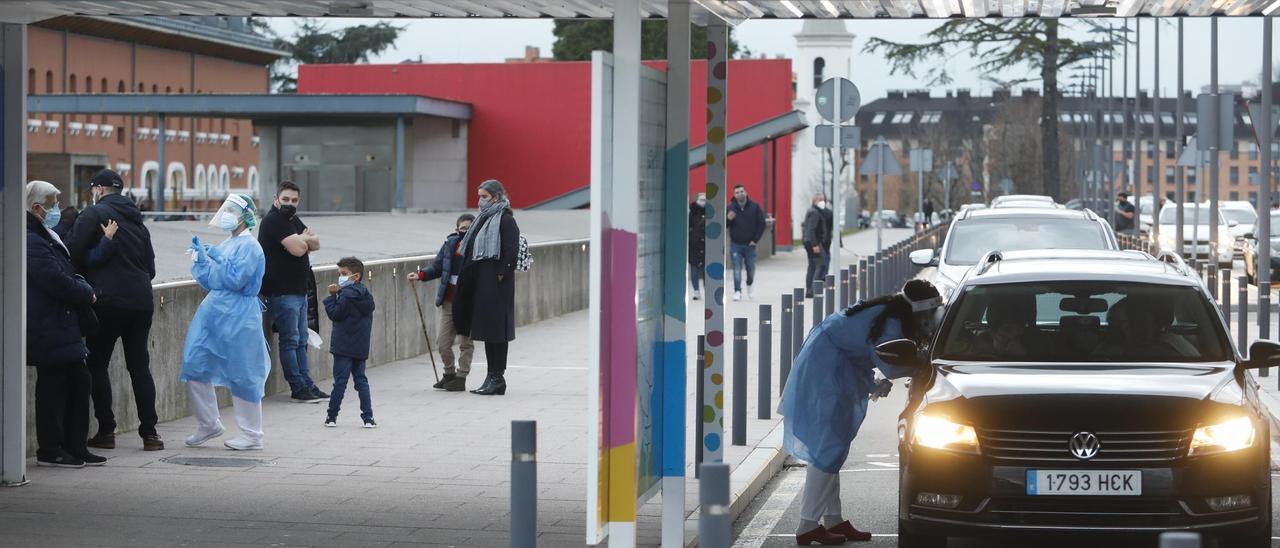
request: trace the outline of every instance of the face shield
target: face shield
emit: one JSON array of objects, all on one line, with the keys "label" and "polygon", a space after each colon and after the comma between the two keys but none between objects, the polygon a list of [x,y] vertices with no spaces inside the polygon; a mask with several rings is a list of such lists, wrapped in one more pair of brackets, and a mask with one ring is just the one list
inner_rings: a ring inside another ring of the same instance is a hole
[{"label": "face shield", "polygon": [[219,209],[213,216],[209,225],[227,232],[233,232],[242,220],[250,230],[256,225],[255,208],[251,198],[241,194],[230,194]]}]

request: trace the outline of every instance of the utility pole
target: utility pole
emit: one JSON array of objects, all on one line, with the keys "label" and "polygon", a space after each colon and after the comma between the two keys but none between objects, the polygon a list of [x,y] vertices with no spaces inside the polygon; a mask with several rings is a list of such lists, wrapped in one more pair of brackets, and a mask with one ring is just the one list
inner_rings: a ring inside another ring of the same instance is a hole
[{"label": "utility pole", "polygon": [[[1175,158],[1181,158],[1184,147],[1184,66],[1184,39],[1183,18],[1178,18],[1177,35],[1177,72],[1175,137]],[[1185,168],[1181,166],[1175,166],[1176,202],[1176,245],[1179,256],[1184,256],[1184,223],[1185,217],[1184,204],[1186,200],[1185,183]]]},{"label": "utility pole", "polygon": [[1160,130],[1162,122],[1160,104],[1160,19],[1153,19],[1154,46],[1153,51],[1153,71],[1152,104],[1153,121],[1152,138],[1153,158],[1151,173],[1153,177],[1152,188],[1153,201],[1152,208],[1152,226],[1151,231],[1154,241],[1158,244],[1160,240],[1160,225],[1159,220],[1161,205],[1161,190],[1163,175],[1161,170],[1162,144],[1160,138],[1161,134]]}]

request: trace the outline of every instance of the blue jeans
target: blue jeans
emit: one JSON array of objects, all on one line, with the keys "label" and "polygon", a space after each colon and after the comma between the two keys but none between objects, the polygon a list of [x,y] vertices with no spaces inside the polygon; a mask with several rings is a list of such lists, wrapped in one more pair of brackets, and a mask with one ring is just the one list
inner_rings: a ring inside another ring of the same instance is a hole
[{"label": "blue jeans", "polygon": [[329,416],[336,417],[339,412],[349,378],[354,379],[354,385],[360,401],[361,415],[362,420],[372,420],[373,416],[369,383],[365,373],[366,365],[366,360],[354,358],[333,354],[333,388],[330,396],[328,412]]},{"label": "blue jeans", "polygon": [[746,282],[748,286],[753,285],[754,281],[756,258],[756,247],[748,244],[737,244],[731,244],[731,255],[733,271],[734,292],[741,292],[741,274],[744,264],[746,269]]},{"label": "blue jeans", "polygon": [[315,385],[309,374],[307,351],[308,328],[307,301],[305,295],[281,295],[267,297],[267,310],[278,332],[280,360],[284,376],[294,393],[313,390]]},{"label": "blue jeans", "polygon": [[690,262],[690,282],[694,291],[698,291],[700,288],[700,283],[704,275],[704,265],[702,264]]}]

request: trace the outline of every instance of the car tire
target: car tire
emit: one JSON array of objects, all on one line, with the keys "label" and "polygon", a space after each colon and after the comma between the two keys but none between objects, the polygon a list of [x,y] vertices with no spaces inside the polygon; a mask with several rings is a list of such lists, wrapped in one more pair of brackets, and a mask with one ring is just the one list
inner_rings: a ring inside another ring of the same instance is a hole
[{"label": "car tire", "polygon": [[900,520],[899,525],[898,548],[946,548],[948,540],[944,537],[907,532],[903,526],[903,522]]}]

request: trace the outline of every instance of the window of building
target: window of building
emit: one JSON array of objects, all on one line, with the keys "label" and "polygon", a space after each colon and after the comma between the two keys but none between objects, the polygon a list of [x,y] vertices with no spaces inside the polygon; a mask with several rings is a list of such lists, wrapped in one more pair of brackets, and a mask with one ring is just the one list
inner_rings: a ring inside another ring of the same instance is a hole
[{"label": "window of building", "polygon": [[1259,157],[1259,148],[1256,142],[1248,142],[1248,156],[1249,160],[1257,160]]},{"label": "window of building", "polygon": [[108,93],[108,81],[105,77],[100,80],[99,93]]},{"label": "window of building", "polygon": [[1256,204],[1257,202],[1257,192],[1252,191],[1248,193],[1248,199],[1251,203]]},{"label": "window of building", "polygon": [[68,93],[77,93],[77,79],[75,75],[71,74],[69,78],[69,86]]},{"label": "window of building", "polygon": [[151,93],[154,94],[158,93],[158,85],[154,84],[153,84],[151,88]]},{"label": "window of building", "polygon": [[170,94],[172,93],[172,89],[170,86],[166,86],[165,90],[165,94]]},{"label": "window of building", "polygon": [[1146,142],[1146,156],[1149,160],[1154,158],[1154,143],[1150,142]]},{"label": "window of building", "polygon": [[93,78],[89,76],[85,76],[85,94],[92,94],[94,89],[94,83]]},{"label": "window of building", "polygon": [[1070,113],[1065,113],[1060,113],[1060,122],[1065,123],[1072,123],[1072,118]]},{"label": "window of building", "polygon": [[1235,185],[1239,185],[1239,168],[1235,166],[1229,167],[1229,180],[1230,184]]},{"label": "window of building", "polygon": [[879,124],[883,122],[886,116],[886,112],[876,112],[871,122],[873,124]]},{"label": "window of building", "polygon": [[121,94],[125,93],[127,89],[123,80],[118,81],[117,92]]},{"label": "window of building", "polygon": [[232,136],[232,150],[234,151],[238,151],[239,149],[239,137],[237,136]]},{"label": "window of building", "polygon": [[1239,145],[1239,141],[1233,141],[1229,147],[1229,155],[1230,159],[1234,160],[1238,160],[1240,155]]},{"label": "window of building", "polygon": [[821,57],[816,57],[813,63],[813,84],[815,90],[820,86],[824,79],[825,60]]},{"label": "window of building", "polygon": [[1233,192],[1229,192],[1229,200],[1232,201],[1238,201],[1239,199],[1239,192],[1235,191],[1231,191]]},{"label": "window of building", "polygon": [[1175,121],[1173,115],[1169,113],[1162,113],[1161,118],[1162,124],[1171,126],[1175,125]]},{"label": "window of building", "polygon": [[1143,124],[1154,125],[1154,116],[1150,113],[1143,113],[1141,117]]},{"label": "window of building", "polygon": [[140,93],[144,93],[145,91],[145,87],[144,83],[140,82],[137,85],[137,92]]},{"label": "window of building", "polygon": [[29,68],[28,73],[27,83],[27,87],[26,94],[37,94],[36,79],[36,70],[33,68]]},{"label": "window of building", "polygon": [[1250,166],[1248,169],[1248,174],[1249,184],[1252,185],[1257,186],[1260,179],[1257,166]]},{"label": "window of building", "polygon": [[1165,171],[1166,177],[1165,175],[1166,183],[1174,184],[1174,180],[1175,168],[1173,167],[1166,167]]},{"label": "window of building", "polygon": [[125,136],[127,132],[123,126],[116,129],[115,133],[117,145],[125,145]]},{"label": "window of building", "polygon": [[1165,142],[1165,159],[1173,159],[1175,156],[1175,142],[1171,140]]},{"label": "window of building", "polygon": [[942,114],[940,111],[926,111],[921,115],[920,123],[925,124],[932,124],[940,122]]},{"label": "window of building", "polygon": [[1192,113],[1188,113],[1184,115],[1184,120],[1185,124],[1192,125],[1197,125],[1197,114],[1193,112]]},{"label": "window of building", "polygon": [[51,70],[45,72],[45,93],[50,94],[54,93],[54,80],[53,73]]}]

